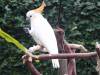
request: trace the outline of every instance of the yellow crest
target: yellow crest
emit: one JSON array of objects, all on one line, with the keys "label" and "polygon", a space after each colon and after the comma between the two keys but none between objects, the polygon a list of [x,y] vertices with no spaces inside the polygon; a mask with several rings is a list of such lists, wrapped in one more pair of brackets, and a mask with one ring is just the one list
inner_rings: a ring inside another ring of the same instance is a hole
[{"label": "yellow crest", "polygon": [[[33,11],[38,13],[42,13],[44,9],[46,6],[45,2],[43,1],[40,7],[39,7],[35,9],[33,9]],[[33,0],[33,1],[34,1],[35,0]]]}]

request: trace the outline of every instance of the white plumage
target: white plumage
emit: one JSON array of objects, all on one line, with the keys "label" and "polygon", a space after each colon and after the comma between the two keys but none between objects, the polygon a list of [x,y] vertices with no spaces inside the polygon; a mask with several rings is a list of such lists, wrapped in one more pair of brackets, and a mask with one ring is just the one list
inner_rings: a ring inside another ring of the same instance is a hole
[{"label": "white plumage", "polygon": [[[42,15],[41,13],[35,11],[35,10],[32,10],[28,11],[26,15],[28,19],[29,18],[30,19],[31,29],[32,30],[29,30],[30,35],[31,35],[38,45],[42,45],[43,46],[47,49],[50,54],[58,54],[58,50],[56,38],[53,30],[51,26],[48,22]],[[54,68],[59,68],[59,63],[58,59],[52,59],[52,63]]]}]

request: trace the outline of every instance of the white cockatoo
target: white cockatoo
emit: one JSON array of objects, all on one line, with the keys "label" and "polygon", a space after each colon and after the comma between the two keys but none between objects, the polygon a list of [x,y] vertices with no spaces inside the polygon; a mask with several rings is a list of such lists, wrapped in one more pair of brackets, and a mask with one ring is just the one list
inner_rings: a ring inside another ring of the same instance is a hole
[{"label": "white cockatoo", "polygon": [[[29,31],[30,35],[31,35],[37,44],[37,46],[39,49],[38,45],[42,46],[51,54],[58,54],[57,40],[56,39],[53,29],[49,23],[46,18],[43,17],[41,13],[42,13],[43,10],[46,5],[45,5],[44,1],[43,1],[40,7],[36,9],[28,11],[26,14],[26,17],[30,20],[31,28]],[[57,59],[52,59],[53,68],[59,68],[60,67],[59,64],[59,60]],[[33,47],[29,48],[32,49],[32,48]]]}]

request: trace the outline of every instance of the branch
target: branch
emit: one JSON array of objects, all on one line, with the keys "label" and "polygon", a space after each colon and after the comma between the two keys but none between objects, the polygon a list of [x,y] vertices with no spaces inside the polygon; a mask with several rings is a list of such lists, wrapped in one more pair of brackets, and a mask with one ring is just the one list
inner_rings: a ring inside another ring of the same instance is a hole
[{"label": "branch", "polygon": [[33,63],[28,60],[29,58],[29,56],[26,56],[25,58],[26,60],[25,64],[31,72],[32,74],[33,75],[43,75],[41,74],[40,73],[35,67],[33,64],[31,64]]},{"label": "branch", "polygon": [[62,54],[48,54],[35,56],[32,57],[33,60],[43,60],[56,59],[62,59],[75,58],[85,58],[96,57],[97,56],[97,52],[90,52],[88,53],[68,53],[64,54],[66,53]]}]

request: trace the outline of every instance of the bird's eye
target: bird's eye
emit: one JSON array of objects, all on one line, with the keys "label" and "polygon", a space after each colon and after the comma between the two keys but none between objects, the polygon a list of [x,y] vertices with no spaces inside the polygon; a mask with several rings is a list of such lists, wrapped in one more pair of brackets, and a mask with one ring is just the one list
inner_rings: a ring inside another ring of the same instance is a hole
[{"label": "bird's eye", "polygon": [[33,15],[29,16],[32,17],[32,16]]}]

